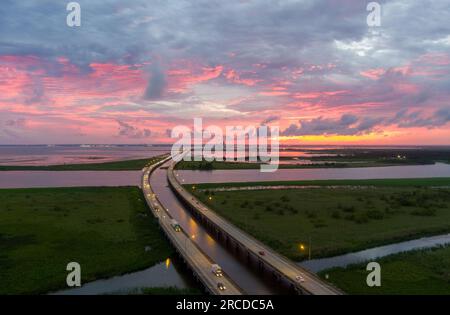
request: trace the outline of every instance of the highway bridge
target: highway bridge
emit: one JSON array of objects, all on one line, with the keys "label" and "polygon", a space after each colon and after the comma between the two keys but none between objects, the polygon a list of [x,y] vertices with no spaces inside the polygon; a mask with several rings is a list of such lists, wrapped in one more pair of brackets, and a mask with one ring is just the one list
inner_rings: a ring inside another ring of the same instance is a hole
[{"label": "highway bridge", "polygon": [[246,233],[233,225],[206,206],[185,189],[178,180],[174,170],[176,162],[171,162],[167,172],[168,182],[175,193],[190,210],[201,223],[206,226],[215,233],[217,238],[223,240],[228,246],[234,246],[235,250],[242,252],[247,256],[248,261],[256,261],[261,271],[271,273],[277,281],[286,283],[293,290],[299,294],[324,295],[339,295],[343,293],[322,280],[314,274],[308,271],[281,255]]},{"label": "highway bridge", "polygon": [[172,225],[172,218],[169,212],[164,208],[151,188],[149,178],[154,170],[172,158],[168,157],[159,162],[148,167],[143,170],[142,183],[142,187],[146,201],[150,208],[153,214],[157,219],[162,229],[179,254],[193,272],[195,277],[201,282],[209,293],[216,295],[240,295],[245,293],[229,278],[225,271],[222,277],[217,277],[211,270],[211,266],[216,263],[206,255],[193,241],[190,236],[182,230],[176,231]]}]

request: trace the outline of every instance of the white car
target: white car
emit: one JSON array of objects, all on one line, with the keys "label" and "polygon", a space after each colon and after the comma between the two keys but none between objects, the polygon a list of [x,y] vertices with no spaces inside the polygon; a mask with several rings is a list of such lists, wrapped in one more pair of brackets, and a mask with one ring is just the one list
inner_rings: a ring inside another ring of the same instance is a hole
[{"label": "white car", "polygon": [[223,273],[221,267],[217,264],[212,264],[211,267],[211,272],[218,277],[222,277],[223,275]]}]

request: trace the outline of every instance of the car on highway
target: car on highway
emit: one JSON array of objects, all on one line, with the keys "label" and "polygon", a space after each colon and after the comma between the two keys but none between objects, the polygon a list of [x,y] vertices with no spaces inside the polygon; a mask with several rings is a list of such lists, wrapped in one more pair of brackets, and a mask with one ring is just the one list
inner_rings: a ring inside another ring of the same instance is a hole
[{"label": "car on highway", "polygon": [[172,220],[171,223],[172,228],[176,231],[174,232],[179,232],[181,231],[181,227],[177,221],[176,220]]},{"label": "car on highway", "polygon": [[224,284],[220,282],[218,282],[217,285],[218,289],[222,291],[226,290],[226,288]]},{"label": "car on highway", "polygon": [[257,252],[259,253],[259,255],[263,256],[266,254],[264,253],[266,252],[262,251]]},{"label": "car on highway", "polygon": [[211,267],[211,272],[218,277],[222,277],[223,275],[223,273],[221,267],[217,264],[212,264]]},{"label": "car on highway", "polygon": [[305,280],[303,276],[301,275],[297,275],[299,276],[295,276],[297,277],[295,278],[297,282],[305,282]]}]

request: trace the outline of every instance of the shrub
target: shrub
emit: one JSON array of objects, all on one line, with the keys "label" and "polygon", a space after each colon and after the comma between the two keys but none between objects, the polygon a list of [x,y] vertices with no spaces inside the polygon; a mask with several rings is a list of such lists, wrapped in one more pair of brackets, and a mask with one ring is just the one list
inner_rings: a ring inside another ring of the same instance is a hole
[{"label": "shrub", "polygon": [[326,227],[327,225],[324,221],[319,219],[320,220],[314,220],[316,221],[312,222],[315,228],[319,228]]},{"label": "shrub", "polygon": [[369,220],[368,216],[366,214],[362,214],[357,216],[356,216],[354,220],[356,223],[360,224],[367,223]]},{"label": "shrub", "polygon": [[436,210],[432,208],[421,208],[423,209],[418,209],[411,211],[412,216],[413,215],[422,216],[435,216],[436,212]]},{"label": "shrub", "polygon": [[247,208],[249,206],[249,202],[248,201],[244,201],[240,206],[242,208]]},{"label": "shrub", "polygon": [[331,217],[335,219],[339,219],[341,218],[341,214],[340,211],[336,210],[334,210],[331,215]]},{"label": "shrub", "polygon": [[348,214],[344,216],[344,219],[347,220],[351,221],[355,221],[355,215],[353,214]]},{"label": "shrub", "polygon": [[62,208],[58,206],[54,206],[52,210],[56,212],[60,212],[64,210]]},{"label": "shrub", "polygon": [[201,161],[198,165],[198,169],[201,170],[213,170],[214,168],[213,163],[211,162],[205,161]]},{"label": "shrub", "polygon": [[290,200],[288,196],[284,195],[279,199],[284,202],[289,202]]},{"label": "shrub", "polygon": [[354,213],[355,211],[355,207],[352,205],[348,206],[346,206],[342,207],[342,210],[347,213]]},{"label": "shrub", "polygon": [[380,220],[384,218],[384,213],[382,211],[376,210],[370,210],[366,212],[367,217],[371,219]]}]

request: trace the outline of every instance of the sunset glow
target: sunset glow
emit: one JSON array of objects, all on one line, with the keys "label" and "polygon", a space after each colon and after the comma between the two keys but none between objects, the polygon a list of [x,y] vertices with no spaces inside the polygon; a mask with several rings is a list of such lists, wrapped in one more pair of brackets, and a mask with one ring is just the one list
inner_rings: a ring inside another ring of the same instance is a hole
[{"label": "sunset glow", "polygon": [[[2,19],[0,53],[0,144],[91,143],[172,143],[168,132],[176,125],[192,125],[193,118],[200,117],[207,123],[218,125],[276,124],[280,126],[282,144],[450,144],[450,53],[449,28],[450,12],[445,1],[384,1],[382,25],[375,30],[367,25],[365,4],[360,1],[234,1],[181,1],[160,3],[157,7],[147,0],[127,1],[126,9],[119,0],[100,3],[79,1],[83,11],[83,25],[76,29],[65,25],[65,4],[48,1],[29,1],[27,5],[14,1],[7,1],[1,7]],[[421,12],[420,23],[405,12]]]}]

